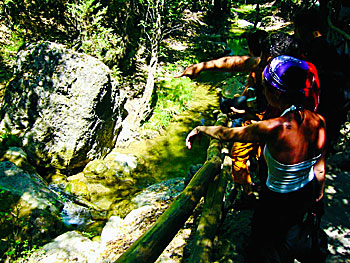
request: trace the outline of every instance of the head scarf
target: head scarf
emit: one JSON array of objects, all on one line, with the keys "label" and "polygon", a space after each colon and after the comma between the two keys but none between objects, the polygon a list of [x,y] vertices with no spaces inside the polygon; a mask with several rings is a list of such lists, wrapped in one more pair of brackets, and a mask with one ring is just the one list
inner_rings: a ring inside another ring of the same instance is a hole
[{"label": "head scarf", "polygon": [[[285,73],[288,68],[293,67],[298,67],[306,71],[308,70],[308,66],[306,62],[290,56],[285,55],[281,55],[271,60],[270,64],[265,67],[264,72],[264,76],[265,80],[277,89],[285,93],[288,89],[288,83],[284,83],[286,82],[281,79],[281,76]],[[302,87],[303,91],[304,87]]]},{"label": "head scarf", "polygon": [[289,67],[298,67],[308,72],[305,84],[303,87],[300,87],[300,92],[305,95],[306,101],[304,106],[310,110],[316,111],[319,103],[319,80],[316,68],[312,63],[308,62],[289,56],[285,55],[281,55],[271,60],[270,64],[265,67],[264,72],[264,80],[266,81],[274,87],[282,92],[286,92],[290,87],[288,85],[281,77],[286,71]]}]

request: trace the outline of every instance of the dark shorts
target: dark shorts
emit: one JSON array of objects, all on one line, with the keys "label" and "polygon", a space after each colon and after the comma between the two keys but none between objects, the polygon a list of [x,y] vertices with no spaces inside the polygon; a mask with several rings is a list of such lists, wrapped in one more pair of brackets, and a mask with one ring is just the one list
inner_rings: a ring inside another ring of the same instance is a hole
[{"label": "dark shorts", "polygon": [[302,188],[294,192],[282,194],[271,191],[265,186],[260,195],[260,198],[253,215],[252,224],[252,231],[248,254],[249,256],[248,262],[284,262],[294,262],[294,256],[290,249],[290,243],[293,227],[302,222],[306,213],[315,207],[316,194],[319,186],[317,180],[314,179]]}]

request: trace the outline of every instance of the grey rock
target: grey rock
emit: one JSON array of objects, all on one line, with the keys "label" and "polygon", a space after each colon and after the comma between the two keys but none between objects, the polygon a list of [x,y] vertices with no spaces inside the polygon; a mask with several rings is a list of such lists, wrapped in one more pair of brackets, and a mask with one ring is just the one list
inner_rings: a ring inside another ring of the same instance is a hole
[{"label": "grey rock", "polygon": [[36,165],[53,167],[63,170],[68,170],[85,165],[90,160],[103,157],[114,147],[124,116],[125,93],[111,77],[109,68],[97,59],[65,48],[64,46],[48,42],[39,42],[26,45],[18,54],[14,78],[7,84],[3,107],[0,112],[1,121],[0,126],[0,131],[15,134],[22,138],[25,150]]},{"label": "grey rock", "polygon": [[[2,221],[1,228],[0,238],[6,240],[9,238],[18,238],[31,240],[35,243],[41,243],[50,240],[58,234],[64,232],[66,229],[60,218],[60,212],[63,206],[63,202],[57,194],[49,189],[39,175],[35,174],[29,174],[7,160],[6,162],[0,162],[0,206],[2,211],[7,211],[7,219]],[[13,224],[22,230],[17,233],[17,237],[11,237],[12,233],[8,231],[13,229]]]},{"label": "grey rock", "polygon": [[88,263],[95,263],[99,261],[101,247],[99,243],[92,241],[85,237],[77,231],[71,231],[63,234],[54,239],[53,241],[47,244],[37,251],[29,258],[28,263],[49,263],[54,262],[69,263],[73,262]]}]

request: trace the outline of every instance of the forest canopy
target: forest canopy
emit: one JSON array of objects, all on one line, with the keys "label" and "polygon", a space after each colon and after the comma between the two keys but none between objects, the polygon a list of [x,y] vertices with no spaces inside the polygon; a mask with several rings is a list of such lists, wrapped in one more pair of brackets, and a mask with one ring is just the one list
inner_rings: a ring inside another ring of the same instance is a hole
[{"label": "forest canopy", "polygon": [[[181,20],[186,9],[193,12],[206,11],[208,20],[217,27],[223,26],[228,22],[227,18],[233,15],[233,8],[242,5],[256,5],[256,10],[251,16],[255,23],[262,18],[266,12],[260,6],[267,1],[240,1],[224,0],[202,1],[176,0],[113,0],[109,1],[83,0],[70,1],[66,0],[7,0],[0,3],[0,12],[1,20],[11,32],[5,32],[10,35],[10,39],[2,41],[5,47],[1,48],[1,61],[6,64],[13,53],[5,49],[15,49],[25,42],[44,40],[62,43],[74,49],[97,57],[111,68],[119,69],[123,74],[131,74],[135,69],[135,58],[141,47],[145,48],[145,55],[151,56],[152,48],[159,50],[162,40],[168,36],[176,33],[184,27]],[[301,8],[307,8],[319,5],[322,11],[326,14],[327,10],[326,1],[277,0],[270,3],[269,11],[280,10],[286,18],[291,18],[294,12]],[[335,0],[333,5],[330,1],[330,5],[337,9]]]}]

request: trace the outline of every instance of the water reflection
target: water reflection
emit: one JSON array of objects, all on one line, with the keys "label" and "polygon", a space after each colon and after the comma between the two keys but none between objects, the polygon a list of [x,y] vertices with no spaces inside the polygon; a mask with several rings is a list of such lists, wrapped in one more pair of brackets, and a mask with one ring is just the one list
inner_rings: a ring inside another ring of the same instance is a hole
[{"label": "water reflection", "polygon": [[61,213],[61,217],[63,221],[66,225],[78,227],[79,226],[87,225],[88,223],[92,222],[92,217],[88,208],[81,206],[76,204],[71,201],[64,202],[64,206]]}]

